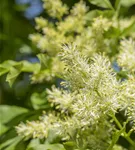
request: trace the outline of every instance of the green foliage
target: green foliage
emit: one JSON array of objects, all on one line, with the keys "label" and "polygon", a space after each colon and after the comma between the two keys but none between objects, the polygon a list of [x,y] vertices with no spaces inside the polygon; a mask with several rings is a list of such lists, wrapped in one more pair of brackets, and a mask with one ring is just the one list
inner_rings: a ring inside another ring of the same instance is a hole
[{"label": "green foliage", "polygon": [[37,139],[33,139],[35,140],[31,141],[26,150],[38,150],[36,149],[40,150],[44,150],[42,149],[47,150],[64,150],[66,149],[62,146],[64,145],[58,144],[40,144],[40,141]]},{"label": "green foliage", "polygon": [[9,127],[5,125],[8,121],[21,114],[24,113],[28,112],[28,110],[27,109],[15,106],[13,106],[1,105],[0,108],[0,115],[1,123],[0,121],[1,126],[0,135],[1,135],[9,129]]},{"label": "green foliage", "polygon": [[9,84],[11,87],[12,85],[21,72],[31,72],[35,73],[33,72],[38,72],[38,71],[40,67],[40,65],[35,63],[36,64],[32,64],[26,61],[18,62],[7,60],[9,61],[6,61],[1,64],[0,65],[0,70],[1,68],[0,75],[6,74],[4,73],[8,73],[7,76],[6,81],[10,83]]},{"label": "green foliage", "polygon": [[[33,63],[26,61],[15,62],[17,61],[7,60],[0,64],[0,76],[7,74],[6,81],[8,81],[10,86],[14,84],[16,79],[24,72],[31,73],[30,78],[32,85],[37,84],[48,83],[52,84],[58,77],[63,80],[58,87],[54,86],[46,88],[39,93],[38,91],[32,93],[29,100],[33,111],[15,106],[1,106],[2,122],[1,141],[1,150],[15,150],[19,149],[34,150],[82,150],[133,150],[135,147],[134,137],[135,131],[135,41],[135,16],[124,17],[130,15],[122,11],[133,6],[134,1],[117,0],[113,3],[108,0],[89,0],[89,5],[82,0],[74,4],[71,8],[60,0],[44,0],[43,5],[50,19],[41,17],[35,18],[37,33],[28,36],[37,47],[38,51],[37,57],[40,62]],[[127,146],[120,142],[121,138],[127,140]],[[96,6],[92,11],[91,6]],[[116,63],[118,67],[112,65]],[[43,110],[43,116],[40,115]],[[17,131],[18,135],[16,135],[15,130]]]},{"label": "green foliage", "polygon": [[113,10],[114,8],[113,9],[112,5],[109,0],[102,0],[104,1],[96,0],[89,0],[89,2],[93,4],[104,8],[108,8]]}]

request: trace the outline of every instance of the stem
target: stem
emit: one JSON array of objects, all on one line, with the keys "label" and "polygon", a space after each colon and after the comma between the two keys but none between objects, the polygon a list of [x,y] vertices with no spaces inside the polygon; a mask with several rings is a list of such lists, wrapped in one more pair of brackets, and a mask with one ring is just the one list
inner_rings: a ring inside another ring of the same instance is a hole
[{"label": "stem", "polygon": [[[132,131],[131,129],[127,134],[124,129],[126,128],[126,123],[127,125],[128,121],[125,123],[124,124],[123,128],[122,126],[118,120],[113,113],[111,116],[112,117],[119,128],[121,130],[123,130],[123,134],[119,135],[121,136],[122,135],[135,149],[135,143],[130,137],[130,135]],[[117,142],[117,141],[116,140],[116,142]],[[115,143],[114,142],[114,144],[115,144]]]},{"label": "stem", "polygon": [[119,128],[120,129],[122,129],[123,128],[119,121],[118,120],[115,116],[116,115],[111,115],[111,117],[112,117]]},{"label": "stem", "polygon": [[133,131],[133,129],[132,129],[126,134],[129,136],[130,136]]},{"label": "stem", "polygon": [[127,137],[127,133],[126,132],[124,137],[135,149],[135,143],[128,135]]}]

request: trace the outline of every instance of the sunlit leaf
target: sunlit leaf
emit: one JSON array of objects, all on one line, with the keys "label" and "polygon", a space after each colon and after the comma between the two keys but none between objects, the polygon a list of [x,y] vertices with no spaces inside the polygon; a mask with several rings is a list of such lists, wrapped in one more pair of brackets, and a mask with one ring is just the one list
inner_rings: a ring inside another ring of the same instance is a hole
[{"label": "sunlit leaf", "polygon": [[12,86],[14,82],[21,72],[31,72],[35,73],[39,71],[40,67],[40,64],[38,63],[31,63],[27,61],[16,62],[14,61],[13,61],[10,60],[6,61],[1,64],[0,65],[0,76],[6,73],[8,73],[7,76],[6,81],[10,84],[8,85]]},{"label": "sunlit leaf", "polygon": [[135,32],[135,21],[132,23],[126,28],[122,31],[121,36],[126,36],[131,33],[134,32]]},{"label": "sunlit leaf", "polygon": [[9,84],[11,87],[18,76],[21,72],[22,67],[22,63],[18,64],[17,64],[13,67],[11,67],[7,76],[6,81],[10,83]]},{"label": "sunlit leaf", "polygon": [[7,127],[0,122],[0,136],[8,130],[8,127]]},{"label": "sunlit leaf", "polygon": [[40,61],[41,66],[41,70],[49,68],[51,61],[50,57],[44,54],[39,54],[37,55]]},{"label": "sunlit leaf", "polygon": [[135,4],[135,0],[121,0],[121,5],[126,6],[124,7],[129,7]]},{"label": "sunlit leaf", "polygon": [[114,9],[111,4],[109,0],[89,0],[89,2],[100,7],[112,9],[113,10]]},{"label": "sunlit leaf", "polygon": [[8,122],[10,120],[18,115],[29,111],[25,108],[20,107],[16,106],[1,105],[0,106],[0,115],[1,123],[3,123],[3,124]]},{"label": "sunlit leaf", "polygon": [[16,137],[11,139],[10,139],[0,145],[0,149],[3,150],[15,150],[15,148],[18,142],[19,142],[23,139],[20,137]]},{"label": "sunlit leaf", "polygon": [[116,0],[115,3],[115,8],[117,9],[119,6],[121,2],[121,0]]},{"label": "sunlit leaf", "polygon": [[47,106],[47,104],[46,93],[39,93],[41,94],[37,93],[33,93],[31,97],[31,102],[34,109],[40,109],[44,108],[44,110]]},{"label": "sunlit leaf", "polygon": [[16,62],[10,60],[6,60],[8,61],[4,61],[1,65],[0,63],[0,76],[8,72],[12,66],[16,64]]},{"label": "sunlit leaf", "polygon": [[31,63],[27,61],[22,61],[23,65],[22,70],[24,72],[30,72],[34,73],[38,72],[40,68],[40,64],[38,63]]},{"label": "sunlit leaf", "polygon": [[61,144],[40,144],[39,140],[37,139],[35,139],[31,141],[26,150],[65,150],[64,146]]},{"label": "sunlit leaf", "polygon": [[113,16],[113,14],[114,14],[112,10],[103,10],[105,11],[97,10],[93,10],[89,12],[88,12],[85,17],[86,19],[91,21],[92,20],[97,17],[101,16],[109,18]]}]

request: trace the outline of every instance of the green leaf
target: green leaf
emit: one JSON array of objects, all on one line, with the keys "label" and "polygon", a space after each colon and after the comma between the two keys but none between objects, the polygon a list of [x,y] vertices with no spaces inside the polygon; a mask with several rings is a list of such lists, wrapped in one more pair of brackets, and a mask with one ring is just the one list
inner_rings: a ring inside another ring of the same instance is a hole
[{"label": "green leaf", "polygon": [[105,11],[97,10],[93,10],[89,12],[88,12],[85,17],[87,21],[88,20],[89,21],[90,19],[90,21],[97,17],[101,16],[109,18],[111,18],[113,15],[114,14],[112,10],[103,10]]},{"label": "green leaf", "polygon": [[61,144],[40,144],[39,140],[37,139],[35,139],[31,141],[26,150],[65,150],[64,146]]},{"label": "green leaf", "polygon": [[121,0],[116,0],[115,3],[115,8],[116,10],[119,6],[121,2]]},{"label": "green leaf", "polygon": [[11,67],[7,76],[6,81],[10,83],[9,84],[11,87],[18,76],[21,72],[23,65],[21,62],[19,63],[18,63],[12,67]]},{"label": "green leaf", "polygon": [[89,0],[89,2],[100,7],[107,8],[114,10],[114,7],[113,9],[112,5],[109,0]]},{"label": "green leaf", "polygon": [[39,58],[41,66],[40,70],[41,68],[41,70],[47,68],[47,66],[45,56],[44,54],[38,54],[37,57]]},{"label": "green leaf", "polygon": [[17,116],[18,115],[19,115],[23,113],[28,112],[28,110],[24,108],[16,106],[1,105],[0,106],[0,116],[1,122],[2,124],[6,123],[10,120]]},{"label": "green leaf", "polygon": [[6,73],[8,73],[7,76],[6,81],[10,83],[9,84],[11,87],[18,76],[21,72],[31,72],[35,73],[39,72],[40,68],[40,64],[38,63],[34,63],[34,64],[27,61],[16,62],[14,61],[13,61],[10,60],[6,61],[1,64],[0,65],[0,76]]},{"label": "green leaf", "polygon": [[31,63],[27,61],[22,61],[23,65],[22,70],[24,72],[30,72],[37,73],[40,69],[40,64],[38,63]]},{"label": "green leaf", "polygon": [[116,19],[117,18],[119,14],[121,6],[121,0],[116,0],[115,3],[115,10],[116,8],[115,14]]},{"label": "green leaf", "polygon": [[8,130],[8,127],[7,127],[0,122],[0,136]]},{"label": "green leaf", "polygon": [[13,65],[15,65],[15,62],[10,60],[6,61],[5,61],[1,64],[0,65],[0,76],[8,72]]},{"label": "green leaf", "polygon": [[44,54],[38,54],[37,57],[39,58],[41,66],[40,70],[43,70],[49,68],[50,64],[51,66],[52,59],[48,56]]},{"label": "green leaf", "polygon": [[61,136],[60,136],[57,134],[56,133],[57,131],[52,129],[50,130],[49,131],[48,136],[45,142],[45,144],[52,143],[59,143],[61,140]]},{"label": "green leaf", "polygon": [[42,150],[65,150],[64,146],[61,144],[48,144],[46,145],[40,145],[39,149],[40,147],[41,149]]},{"label": "green leaf", "polygon": [[115,38],[119,37],[121,33],[120,30],[120,29],[112,27],[106,32],[104,33],[106,34],[104,34],[106,38]]},{"label": "green leaf", "polygon": [[9,69],[3,68],[1,65],[0,67],[0,76],[1,76],[9,71],[7,70]]},{"label": "green leaf", "polygon": [[42,93],[38,94],[40,93],[33,93],[31,97],[31,102],[34,109],[44,109],[49,106],[47,104],[46,93],[44,92]]},{"label": "green leaf", "polygon": [[121,36],[126,36],[132,32],[135,32],[135,20],[133,23],[126,28],[121,32]]},{"label": "green leaf", "polygon": [[4,61],[1,65],[0,63],[0,68],[2,66],[4,68],[10,69],[10,67],[16,64],[16,62],[11,60],[6,60],[8,61]]},{"label": "green leaf", "polygon": [[121,5],[125,7],[130,7],[135,4],[135,0],[121,0]]},{"label": "green leaf", "polygon": [[15,150],[15,148],[18,142],[19,142],[23,139],[20,137],[16,137],[11,139],[10,139],[0,145],[0,149],[3,150]]},{"label": "green leaf", "polygon": [[18,142],[15,147],[15,150],[26,150],[26,148],[28,144],[29,141],[26,141],[22,140]]},{"label": "green leaf", "polygon": [[72,147],[76,145],[75,142],[71,141],[66,142],[64,144],[65,146],[69,146]]},{"label": "green leaf", "polygon": [[34,148],[40,145],[40,143],[39,139],[32,139],[27,147],[27,149],[25,150],[36,150],[36,148]]}]

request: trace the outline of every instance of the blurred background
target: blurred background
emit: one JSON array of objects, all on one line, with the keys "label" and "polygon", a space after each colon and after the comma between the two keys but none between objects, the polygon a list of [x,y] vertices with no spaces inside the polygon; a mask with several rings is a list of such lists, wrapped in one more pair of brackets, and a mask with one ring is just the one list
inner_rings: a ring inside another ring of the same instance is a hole
[{"label": "blurred background", "polygon": [[[34,18],[41,15],[41,16],[48,17],[43,9],[42,4],[42,0],[0,0],[0,63],[8,59],[18,61],[23,60],[27,60],[31,62],[35,62],[38,61],[36,56],[37,52],[35,45],[32,45],[30,40],[29,39],[29,34],[36,32],[35,27],[34,29],[35,23]],[[42,91],[42,87],[44,87],[44,85],[34,85],[34,87],[30,85],[29,77],[29,73],[22,73],[19,77],[11,89],[8,84],[5,80],[6,75],[0,77],[0,104],[16,105],[24,107],[30,107],[27,101],[30,95],[36,87],[36,90]],[[66,1],[66,0],[64,2],[68,3],[69,6],[72,6],[78,0],[70,0]]]},{"label": "blurred background", "polygon": [[[29,34],[34,32],[34,18],[42,13],[43,13],[42,3],[41,0],[1,0],[0,3],[0,32],[1,30],[0,39],[0,63],[4,61],[9,59],[18,61],[23,60],[27,60],[33,62],[37,61],[36,56],[35,58],[36,51],[35,47],[31,45],[31,43],[28,38]],[[29,93],[28,93],[30,86],[28,76],[27,74],[22,74],[24,75],[21,75],[16,83],[12,89],[9,86],[5,81],[5,76],[0,77],[0,103],[4,104],[13,105],[25,105],[26,100]],[[25,101],[24,99],[25,96]]]}]

